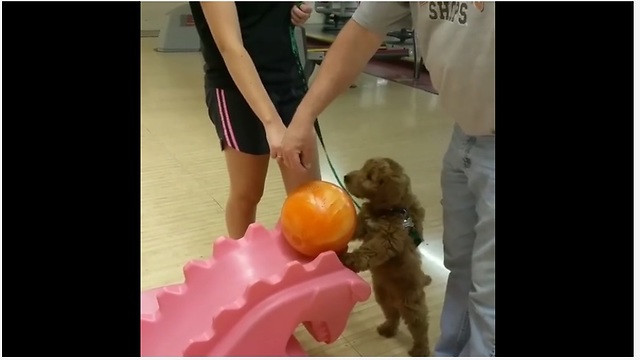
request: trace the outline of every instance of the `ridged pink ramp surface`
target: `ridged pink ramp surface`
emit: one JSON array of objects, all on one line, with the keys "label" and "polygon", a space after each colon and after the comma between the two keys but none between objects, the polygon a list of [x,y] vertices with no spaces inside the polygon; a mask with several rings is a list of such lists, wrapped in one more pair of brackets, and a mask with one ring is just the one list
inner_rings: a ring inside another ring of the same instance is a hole
[{"label": "ridged pink ramp surface", "polygon": [[260,225],[252,223],[243,239],[237,240],[219,238],[214,245],[214,255],[208,260],[193,260],[184,267],[185,283],[143,292],[141,298],[141,356],[290,356],[297,346],[292,334],[297,325],[302,323],[316,340],[328,343],[335,341],[345,328],[349,314],[357,302],[367,300],[372,290],[360,277],[344,267],[333,252],[326,252],[312,260],[296,252],[284,241],[279,228],[269,231]]}]

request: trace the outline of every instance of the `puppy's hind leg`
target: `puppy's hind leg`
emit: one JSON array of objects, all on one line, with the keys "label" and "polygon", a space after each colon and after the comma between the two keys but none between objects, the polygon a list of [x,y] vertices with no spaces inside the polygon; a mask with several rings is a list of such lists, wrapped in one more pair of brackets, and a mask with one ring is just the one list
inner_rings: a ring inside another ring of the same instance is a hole
[{"label": "puppy's hind leg", "polygon": [[384,322],[377,327],[377,331],[381,336],[389,338],[395,336],[397,332],[399,326],[400,316],[400,312],[398,308],[394,306],[383,289],[374,286],[375,299],[379,306],[380,306],[385,318],[385,322]]},{"label": "puppy's hind leg", "polygon": [[413,346],[408,352],[410,356],[417,357],[425,357],[430,355],[430,349],[428,335],[429,324],[428,313],[424,294],[419,299],[405,304],[400,310],[401,315],[406,324],[414,342]]}]

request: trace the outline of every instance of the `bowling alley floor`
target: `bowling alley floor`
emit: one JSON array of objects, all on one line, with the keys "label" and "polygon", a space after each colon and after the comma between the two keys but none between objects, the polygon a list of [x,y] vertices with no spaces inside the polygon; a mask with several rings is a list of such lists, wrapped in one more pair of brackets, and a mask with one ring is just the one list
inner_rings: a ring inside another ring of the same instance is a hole
[{"label": "bowling alley floor", "polygon": [[[202,59],[199,53],[158,53],[153,50],[157,38],[141,38],[141,217],[141,286],[142,290],[183,281],[182,267],[188,260],[209,257],[214,239],[225,234],[224,211],[229,185],[215,131],[207,116],[203,91]],[[426,290],[430,309],[430,339],[433,347],[439,333],[439,321],[447,272],[442,266],[441,217],[439,175],[441,160],[452,129],[436,108],[436,95],[407,86],[363,74],[357,81],[357,87],[350,89],[336,100],[320,118],[329,154],[340,176],[362,164],[370,156],[390,156],[403,164],[412,179],[413,188],[426,209],[424,235],[431,251],[427,266],[434,281]],[[304,329],[299,328],[295,335],[311,356],[406,356],[412,340],[403,324],[396,338],[384,339],[377,334],[375,328],[384,319],[372,296],[368,302],[357,305],[341,338],[331,345],[317,344]],[[277,220],[285,194],[276,165],[269,170],[264,196],[258,210],[257,221],[271,228]],[[322,173],[324,180],[335,182],[327,162],[321,153]],[[364,279],[369,279],[369,273],[362,273]]]}]

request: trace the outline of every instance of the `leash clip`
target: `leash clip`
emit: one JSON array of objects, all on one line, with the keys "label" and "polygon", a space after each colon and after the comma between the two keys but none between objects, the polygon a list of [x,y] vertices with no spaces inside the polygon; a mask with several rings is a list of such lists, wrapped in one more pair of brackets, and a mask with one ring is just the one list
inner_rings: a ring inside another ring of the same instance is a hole
[{"label": "leash clip", "polygon": [[402,227],[406,229],[412,229],[415,225],[412,219],[407,210],[408,209],[402,209],[403,220]]}]

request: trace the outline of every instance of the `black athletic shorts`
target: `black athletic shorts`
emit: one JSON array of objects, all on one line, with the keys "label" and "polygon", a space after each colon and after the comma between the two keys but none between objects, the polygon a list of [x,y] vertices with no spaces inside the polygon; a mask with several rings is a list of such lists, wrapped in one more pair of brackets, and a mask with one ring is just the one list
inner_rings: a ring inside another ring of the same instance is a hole
[{"label": "black athletic shorts", "polygon": [[[234,88],[218,88],[205,84],[206,100],[209,116],[215,127],[220,141],[221,150],[230,147],[244,153],[255,155],[262,155],[269,154],[269,146],[266,138],[266,134],[262,123],[250,107],[238,89]],[[305,93],[302,88],[282,88],[278,89],[266,89],[285,126],[289,125]]]}]

